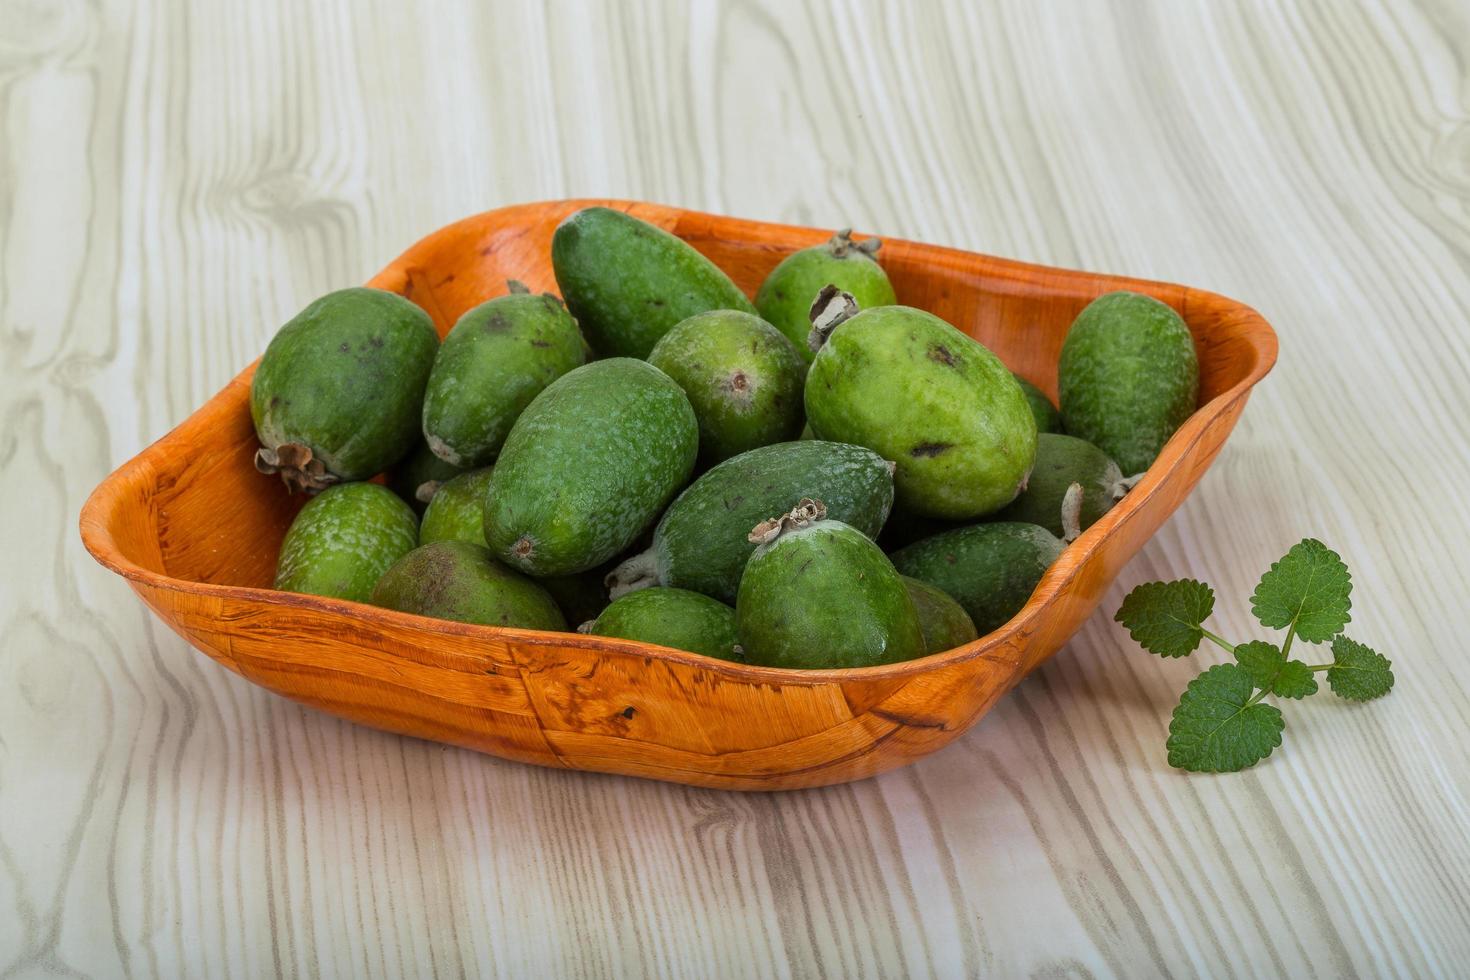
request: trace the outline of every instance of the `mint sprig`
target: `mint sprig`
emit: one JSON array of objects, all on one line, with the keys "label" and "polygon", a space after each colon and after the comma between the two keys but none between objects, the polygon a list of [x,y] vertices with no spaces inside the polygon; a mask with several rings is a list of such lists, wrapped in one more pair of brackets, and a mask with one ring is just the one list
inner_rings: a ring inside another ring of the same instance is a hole
[{"label": "mint sprig", "polygon": [[[1233,645],[1202,625],[1214,609],[1214,590],[1195,580],[1144,583],[1128,594],[1115,617],[1144,649],[1167,658],[1187,656],[1206,638],[1231,654],[1236,662],[1211,666],[1188,685],[1172,715],[1167,744],[1169,764],[1191,772],[1232,772],[1245,769],[1269,755],[1280,743],[1285,721],[1279,709],[1262,701],[1268,696],[1297,700],[1318,692],[1316,672],[1325,672],[1328,687],[1341,698],[1364,702],[1388,693],[1394,681],[1389,659],[1342,633],[1349,621],[1351,578],[1343,559],[1316,539],[1306,539],[1296,545],[1263,576],[1251,598],[1253,612],[1262,625],[1287,631],[1280,646],[1260,639]],[[1333,661],[1311,665],[1289,657],[1294,640],[1331,644]]]}]

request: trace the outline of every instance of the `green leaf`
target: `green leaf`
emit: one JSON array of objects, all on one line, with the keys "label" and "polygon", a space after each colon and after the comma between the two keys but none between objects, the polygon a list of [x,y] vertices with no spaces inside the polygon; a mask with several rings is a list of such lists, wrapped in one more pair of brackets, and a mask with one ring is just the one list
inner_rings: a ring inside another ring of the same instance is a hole
[{"label": "green leaf", "polygon": [[1194,652],[1203,636],[1200,624],[1213,612],[1214,594],[1209,586],[1197,581],[1185,579],[1168,582],[1144,583],[1129,592],[1114,618],[1126,627],[1133,639],[1150,652],[1166,657],[1182,657]]},{"label": "green leaf", "polygon": [[1256,687],[1285,698],[1299,699],[1316,692],[1318,684],[1310,668],[1300,661],[1286,659],[1281,649],[1276,645],[1263,641],[1252,641],[1235,646],[1234,655],[1239,665],[1247,671]]},{"label": "green leaf", "polygon": [[1296,635],[1309,642],[1324,643],[1341,633],[1349,620],[1351,580],[1347,567],[1337,554],[1315,539],[1305,539],[1296,545],[1262,577],[1252,597],[1252,609],[1259,621],[1268,627],[1284,629],[1295,625]]},{"label": "green leaf", "polygon": [[1173,714],[1167,746],[1170,765],[1193,772],[1234,772],[1249,767],[1267,756],[1280,744],[1284,721],[1278,708],[1263,703],[1249,704],[1254,687],[1250,673],[1237,664],[1219,664],[1202,673],[1189,684]]},{"label": "green leaf", "polygon": [[1335,694],[1348,700],[1367,701],[1384,695],[1393,687],[1394,679],[1389,660],[1369,647],[1341,634],[1331,643],[1335,661],[1327,671],[1327,682]]}]

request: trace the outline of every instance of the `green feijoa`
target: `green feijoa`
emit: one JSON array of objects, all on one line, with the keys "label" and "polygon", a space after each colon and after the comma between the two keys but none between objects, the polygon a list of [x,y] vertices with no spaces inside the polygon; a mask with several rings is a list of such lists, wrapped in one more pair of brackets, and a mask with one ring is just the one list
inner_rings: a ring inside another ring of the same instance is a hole
[{"label": "green feijoa", "polygon": [[1045,572],[1063,550],[1063,542],[1041,526],[1016,522],[998,522],[955,528],[907,546],[891,555],[894,565],[903,574],[942,589],[963,606],[980,635],[988,634],[1005,623],[1024,606]]},{"label": "green feijoa", "polygon": [[457,466],[484,466],[493,460],[515,420],[535,396],[557,378],[585,362],[584,344],[577,325],[560,300],[548,293],[533,296],[520,282],[510,281],[510,293],[484,302],[463,314],[439,347],[424,395],[422,414],[424,438],[436,454]]},{"label": "green feijoa", "polygon": [[422,517],[419,530],[419,544],[423,545],[442,540],[461,540],[484,546],[485,542],[483,522],[484,501],[493,468],[487,467],[462,474],[440,485],[433,494]]},{"label": "green feijoa", "polygon": [[889,553],[914,542],[952,528],[965,525],[960,522],[916,515],[899,507],[895,506],[876,540],[885,551]]},{"label": "green feijoa", "polygon": [[465,541],[441,540],[415,548],[385,572],[372,590],[371,600],[374,605],[435,618],[475,624],[558,631],[568,628],[565,619],[551,596],[539,584],[497,562],[485,547]]},{"label": "green feijoa", "polygon": [[552,239],[552,263],[557,282],[567,306],[600,356],[646,358],[656,342],[676,324],[696,314],[717,308],[757,312],[746,296],[714,263],[678,237],[623,212],[603,207],[589,207],[571,214],[558,225]]},{"label": "green feijoa", "polygon": [[959,603],[941,589],[905,575],[903,581],[915,606],[927,653],[936,653],[955,648],[976,639],[978,634],[970,617]]},{"label": "green feijoa", "polygon": [[837,323],[813,361],[806,381],[804,399],[808,421],[818,438],[863,445],[896,463],[895,485],[898,505],[917,515],[962,520],[983,516],[1011,502],[1024,484],[1035,457],[1036,424],[1015,376],[986,348],[936,316],[910,307],[891,306],[865,310]]},{"label": "green feijoa", "polygon": [[409,506],[386,487],[369,483],[346,483],[330,486],[306,503],[288,529],[279,552],[274,588],[281,590],[367,602],[377,579],[391,565],[415,547],[419,521]]},{"label": "green feijoa", "polygon": [[442,460],[431,451],[421,439],[412,450],[390,470],[387,486],[422,517],[429,501],[440,485],[465,471]]},{"label": "green feijoa", "polygon": [[1042,433],[1038,438],[1036,462],[1026,488],[1012,503],[995,515],[998,520],[1031,523],[1047,528],[1051,533],[1070,541],[1108,512],[1126,492],[1127,484],[1117,464],[1098,448],[1082,439],[1062,434]]},{"label": "green feijoa", "polygon": [[824,520],[820,502],[806,500],[789,514],[761,523],[751,534],[760,541],[741,577],[736,606],[739,640],[748,663],[788,668],[852,668],[897,662],[925,655],[926,649],[916,610],[900,575],[876,544],[860,531],[835,520]]},{"label": "green feijoa", "polygon": [[1013,372],[1036,422],[1038,433],[1052,433],[1061,431],[1060,413],[1047,396],[1035,385]]},{"label": "green feijoa", "polygon": [[897,298],[886,273],[875,259],[882,242],[874,236],[854,244],[849,228],[837,232],[829,242],[797,251],[783,259],[766,278],[757,293],[756,306],[762,316],[790,339],[807,364],[815,356],[807,341],[811,328],[810,311],[814,301],[823,288],[830,284],[852,295],[861,309],[896,304]]},{"label": "green feijoa", "polygon": [[667,375],[643,361],[612,357],[577,368],[551,384],[533,400],[514,425],[495,466],[485,498],[484,533],[493,553],[512,567],[539,577],[572,574],[590,569],[626,550],[653,521],[689,478],[697,455],[698,427],[685,393]]},{"label": "green feijoa", "polygon": [[586,624],[584,631],[590,634],[636,640],[728,660],[742,660],[737,641],[735,610],[716,600],[695,592],[675,588],[655,587],[627,594],[613,601],[593,622]]},{"label": "green feijoa", "polygon": [[412,450],[419,431],[419,413],[425,387],[439,342],[432,320],[422,309],[398,294],[360,286],[331,293],[310,304],[277,332],[255,370],[250,393],[251,416],[260,444],[255,466],[263,472],[279,474],[289,488],[315,492],[333,483],[368,479],[389,467]]},{"label": "green feijoa", "polygon": [[1058,373],[1061,415],[1065,431],[1092,443],[1117,462],[1125,476],[1142,472],[1156,459],[1164,444],[1196,408],[1199,386],[1199,367],[1193,339],[1183,319],[1170,306],[1140,293],[1120,291],[1103,295],[1088,305],[1073,322],[1062,349]]},{"label": "green feijoa", "polygon": [[731,458],[707,471],[675,500],[656,527],[651,547],[618,566],[607,580],[615,595],[656,584],[698,591],[727,603],[735,601],[742,571],[756,544],[749,540],[750,528],[771,515],[786,512],[806,496],[822,500],[830,517],[852,526],[869,537],[875,537],[886,520],[893,501],[892,467],[876,453],[858,446],[812,440],[782,443],[759,448]]},{"label": "green feijoa", "polygon": [[712,464],[757,447],[796,438],[803,424],[802,387],[805,366],[790,342],[773,327],[755,315],[735,310],[717,310],[695,315],[679,323],[657,342],[647,360],[670,376],[684,390],[698,419],[701,462]]}]

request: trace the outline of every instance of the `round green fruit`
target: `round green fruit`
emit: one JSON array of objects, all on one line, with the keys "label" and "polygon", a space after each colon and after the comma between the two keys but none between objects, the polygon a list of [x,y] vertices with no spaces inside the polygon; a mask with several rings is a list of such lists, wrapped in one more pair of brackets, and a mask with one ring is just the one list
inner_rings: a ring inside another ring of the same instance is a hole
[{"label": "round green fruit", "polygon": [[636,640],[728,660],[742,660],[737,641],[735,611],[725,604],[701,594],[681,589],[655,587],[627,594],[615,600],[583,629],[590,634]]},{"label": "round green fruit", "polygon": [[483,523],[484,502],[493,468],[487,467],[456,476],[439,486],[434,492],[422,517],[419,530],[419,544],[423,545],[442,540],[460,540],[484,546],[485,542]]},{"label": "round green fruit", "polygon": [[852,295],[862,309],[896,304],[896,295],[886,273],[876,259],[882,241],[874,236],[854,244],[849,228],[837,232],[829,242],[797,251],[783,259],[764,280],[756,296],[756,306],[762,316],[789,339],[807,364],[815,355],[808,342],[811,327],[810,312],[814,301],[825,286],[832,285]]},{"label": "round green fruit", "polygon": [[418,519],[408,505],[386,487],[370,483],[346,483],[328,487],[304,505],[288,529],[279,552],[274,588],[285,591],[367,602],[377,580],[389,566],[413,549],[417,541]]},{"label": "round green fruit", "polygon": [[732,310],[717,310],[695,315],[677,325],[656,344],[647,360],[668,375],[685,391],[699,423],[700,459],[709,465],[758,447],[795,438],[803,425],[802,384],[806,366],[790,342],[769,324],[753,314]]},{"label": "round green fruit", "polygon": [[1043,527],[1024,523],[998,522],[955,528],[907,546],[892,554],[893,565],[904,575],[938,587],[957,601],[966,610],[980,636],[990,633],[1008,621],[1026,604],[1040,579],[1063,550],[1063,542]]},{"label": "round green fruit", "polygon": [[511,293],[484,302],[462,315],[440,346],[423,396],[422,421],[424,436],[434,453],[457,467],[478,467],[493,462],[518,414],[552,381],[584,363],[583,341],[576,324],[559,299],[550,294],[531,295],[521,283],[510,282]]},{"label": "round green fruit", "polygon": [[484,535],[494,554],[513,568],[538,577],[565,575],[586,571],[627,550],[651,524],[690,477],[697,456],[698,430],[694,413],[683,391],[667,375],[645,362],[626,358],[612,358],[588,364],[561,377],[537,396],[517,420],[494,467],[484,501]]},{"label": "round green fruit", "polygon": [[383,290],[360,287],[335,291],[313,302],[276,333],[251,378],[250,413],[261,445],[254,461],[260,471],[279,475],[289,488],[316,492],[334,483],[365,480],[388,468],[412,449],[418,437],[420,405],[439,342],[432,320],[422,309],[401,296]]},{"label": "round green fruit", "polygon": [[485,547],[462,541],[441,540],[412,550],[386,571],[372,590],[371,602],[381,607],[458,622],[542,630],[566,630],[566,621],[553,599],[540,585],[496,562]]},{"label": "round green fruit", "polygon": [[1073,322],[1062,349],[1058,373],[1061,415],[1065,432],[1088,441],[1116,461],[1125,476],[1143,472],[1156,459],[1163,446],[1196,407],[1199,387],[1199,366],[1192,336],[1182,318],[1168,305],[1139,293],[1120,291],[1103,295],[1088,305]]},{"label": "round green fruit", "polygon": [[736,607],[739,639],[748,663],[787,668],[847,668],[892,663],[924,655],[926,650],[917,612],[900,575],[875,543],[855,528],[827,519],[819,502],[804,501],[788,515],[762,523],[751,534],[761,542],[752,555],[741,578]]},{"label": "round green fruit", "polygon": [[898,505],[915,515],[959,520],[976,518],[999,509],[1015,498],[1031,470],[1036,450],[1036,425],[1023,394],[1012,373],[984,346],[933,315],[910,307],[892,306],[865,310],[838,324],[815,357],[807,377],[804,400],[809,423],[817,438],[866,446],[896,464],[895,482]]}]

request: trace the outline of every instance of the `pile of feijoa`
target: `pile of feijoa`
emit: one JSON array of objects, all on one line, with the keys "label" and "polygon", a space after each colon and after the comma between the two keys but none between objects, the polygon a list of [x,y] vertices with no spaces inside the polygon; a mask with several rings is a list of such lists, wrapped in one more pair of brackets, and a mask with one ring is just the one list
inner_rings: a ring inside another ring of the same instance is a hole
[{"label": "pile of feijoa", "polygon": [[900,304],[871,238],[855,242],[848,231],[781,260],[750,300],[720,268],[677,237],[615,209],[584,208],[557,227],[550,254],[561,298],[516,284],[463,314],[441,342],[427,313],[405,298],[379,289],[349,288],[318,299],[279,331],[260,362],[250,391],[259,469],[312,496],[285,534],[275,586],[462,622],[629,638],[725,659],[789,668],[857,667],[902,661],[964,644],[1010,620],[1069,541],[1113,507],[1196,405],[1199,366],[1189,329],[1170,306],[1131,291],[1105,294],[1081,311],[1065,340],[1058,368],[1059,407],[972,337],[929,312]]}]

